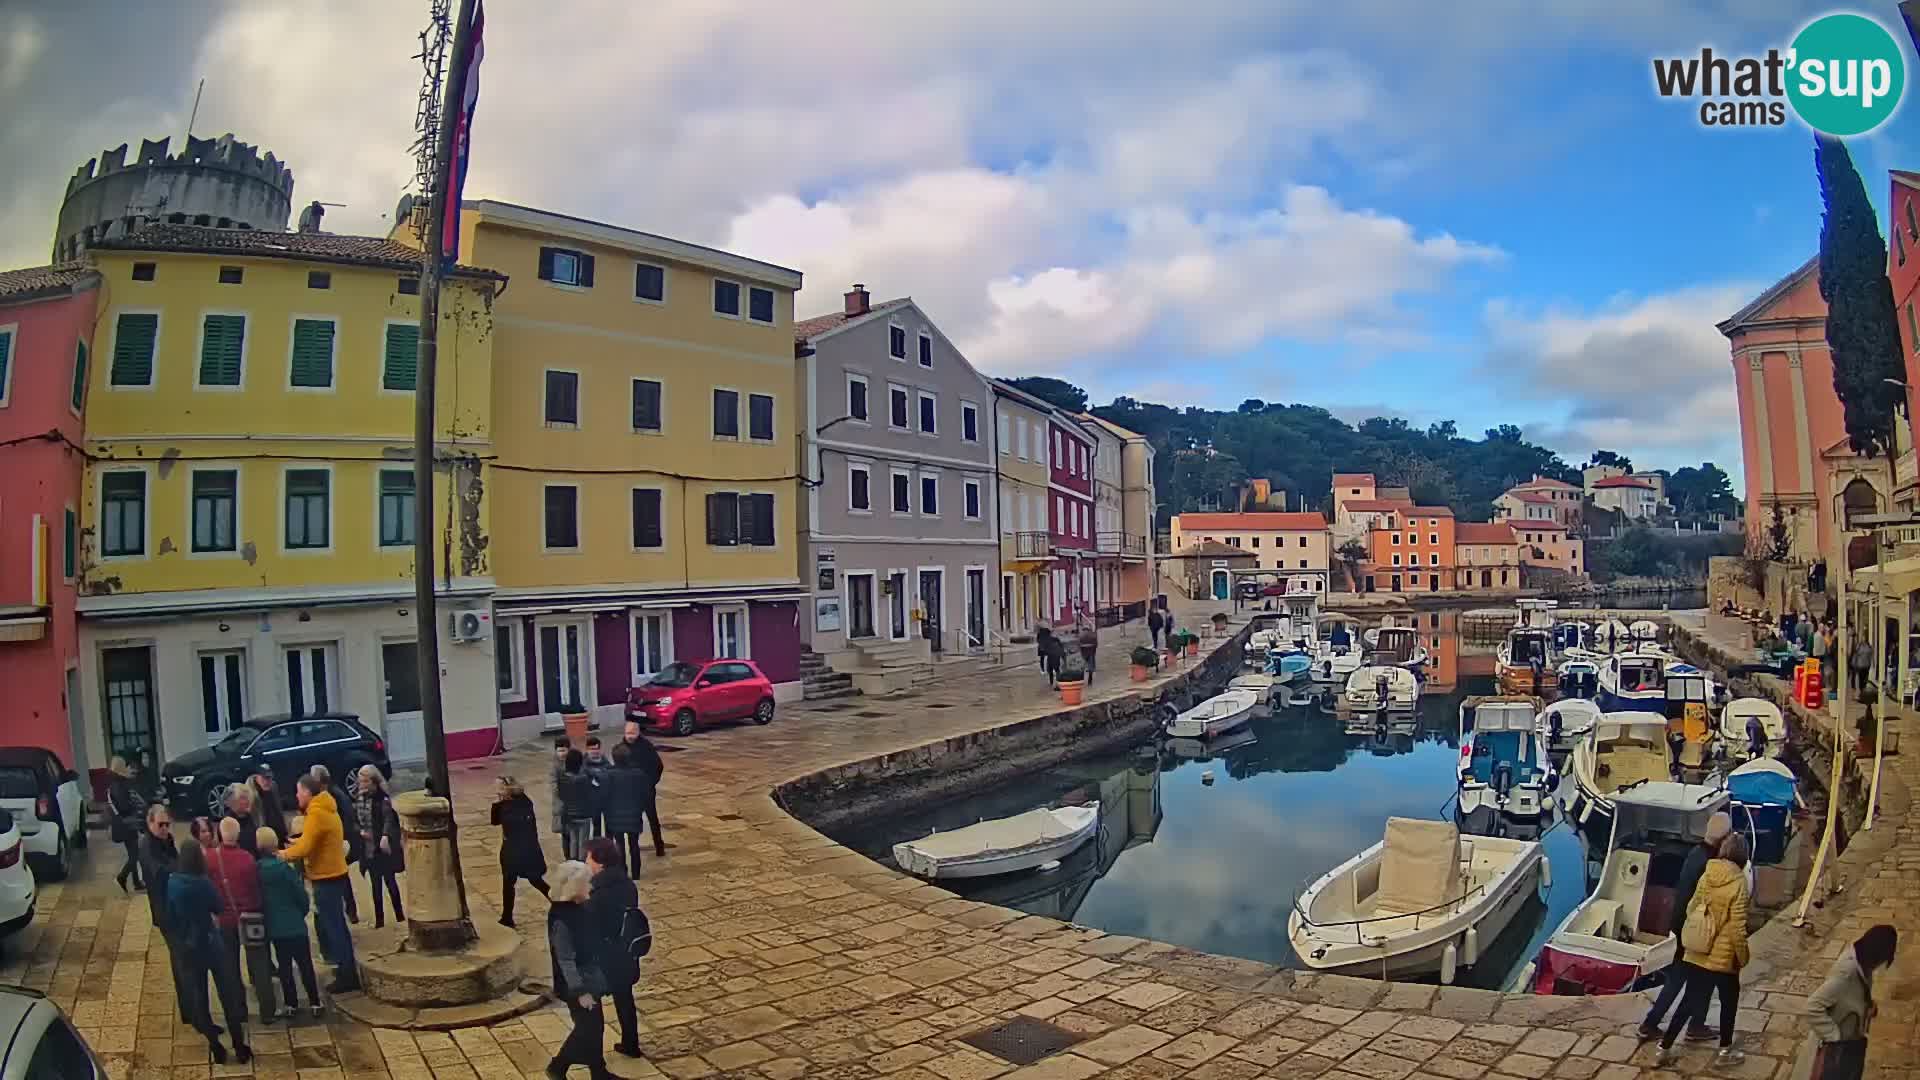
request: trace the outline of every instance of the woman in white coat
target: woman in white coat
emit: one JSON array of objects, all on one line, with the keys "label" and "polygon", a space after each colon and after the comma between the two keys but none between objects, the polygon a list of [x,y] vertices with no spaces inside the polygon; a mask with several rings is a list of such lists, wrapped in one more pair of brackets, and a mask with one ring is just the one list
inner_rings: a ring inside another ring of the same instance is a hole
[{"label": "woman in white coat", "polygon": [[1853,945],[1838,956],[1826,980],[1808,1000],[1809,1034],[1801,1049],[1794,1074],[1796,1080],[1856,1080],[1863,1075],[1867,1033],[1876,1012],[1871,992],[1874,974],[1893,963],[1898,937],[1894,927],[1883,924],[1869,928]]}]

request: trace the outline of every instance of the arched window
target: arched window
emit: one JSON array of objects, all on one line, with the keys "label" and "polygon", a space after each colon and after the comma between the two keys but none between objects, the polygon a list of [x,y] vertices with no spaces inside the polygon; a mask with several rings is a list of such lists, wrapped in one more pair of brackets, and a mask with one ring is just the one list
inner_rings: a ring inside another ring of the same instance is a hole
[{"label": "arched window", "polygon": [[1856,527],[1854,523],[1857,516],[1877,513],[1881,507],[1878,493],[1869,481],[1861,477],[1856,477],[1845,486],[1842,495],[1846,525],[1850,531]]}]

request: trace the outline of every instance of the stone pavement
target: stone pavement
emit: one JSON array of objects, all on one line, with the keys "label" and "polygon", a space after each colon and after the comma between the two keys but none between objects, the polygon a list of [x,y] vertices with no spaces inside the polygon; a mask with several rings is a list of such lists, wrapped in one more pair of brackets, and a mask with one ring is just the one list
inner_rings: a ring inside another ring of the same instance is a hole
[{"label": "stone pavement", "polygon": [[[951,1080],[1119,1078],[1398,1080],[1641,1080],[1652,1052],[1626,1034],[1644,1006],[1639,999],[1556,999],[1309,975],[1092,930],[965,900],[874,864],[785,815],[767,795],[773,785],[823,767],[1050,710],[1054,702],[1031,670],[933,686],[908,699],[858,700],[858,711],[791,707],[768,728],[737,727],[668,740],[662,802],[671,854],[647,860],[639,881],[658,939],[639,984],[646,1061],[610,1060],[617,1076]],[[210,1068],[200,1039],[177,1022],[163,953],[141,897],[124,898],[111,882],[117,852],[96,842],[73,881],[44,890],[41,919],[4,947],[0,979],[45,989],[69,1011],[121,1080],[252,1075],[303,1080],[537,1077],[567,1026],[557,1006],[488,1028],[422,1034],[307,1021],[256,1035],[253,1065]],[[550,754],[535,747],[455,769],[462,856],[477,918],[491,918],[498,899],[497,838],[485,822],[491,781],[505,770],[523,779],[545,819]],[[1732,1075],[1760,1080],[1786,1076],[1799,1023],[1790,1014],[1804,988],[1754,992],[1741,1020],[1750,1060]],[[1045,1021],[1076,1042],[1026,1068],[968,1045],[965,1038],[1021,1016]],[[538,931],[545,904],[523,887],[521,925]],[[544,978],[548,959],[535,931],[527,949],[529,974]],[[1117,663],[1091,696],[1130,692]],[[1709,1051],[1688,1047],[1682,1075],[1704,1070]],[[1114,650],[1144,631],[1115,634]]]}]

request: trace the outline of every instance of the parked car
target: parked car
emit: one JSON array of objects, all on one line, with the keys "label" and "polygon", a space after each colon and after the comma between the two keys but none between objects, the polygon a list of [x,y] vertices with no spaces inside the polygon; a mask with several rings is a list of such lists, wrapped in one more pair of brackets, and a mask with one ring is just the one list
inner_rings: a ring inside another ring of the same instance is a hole
[{"label": "parked car", "polygon": [[0,986],[0,1080],[109,1080],[105,1065],[58,1007],[39,992],[12,986]]},{"label": "parked car", "polygon": [[225,788],[266,766],[272,771],[282,804],[291,808],[296,780],[318,763],[326,766],[336,783],[344,783],[351,770],[373,763],[389,778],[393,772],[384,740],[350,713],[327,713],[298,717],[283,714],[249,719],[212,746],[189,752],[165,764],[161,774],[166,799],[177,816],[220,816]]},{"label": "parked car", "polygon": [[65,767],[55,752],[39,747],[0,747],[0,807],[12,812],[18,826],[27,856],[36,872],[53,881],[65,878],[69,870],[71,849],[86,846],[85,803],[77,773]]},{"label": "parked car", "polygon": [[24,841],[14,814],[6,809],[0,809],[0,939],[9,936],[28,925],[35,915],[37,892],[36,882],[23,857]]},{"label": "parked car", "polygon": [[643,685],[630,689],[626,718],[647,727],[683,735],[692,734],[697,727],[721,722],[748,719],[763,725],[773,721],[775,707],[772,684],[753,662],[737,658],[696,662],[677,662],[669,665]]}]

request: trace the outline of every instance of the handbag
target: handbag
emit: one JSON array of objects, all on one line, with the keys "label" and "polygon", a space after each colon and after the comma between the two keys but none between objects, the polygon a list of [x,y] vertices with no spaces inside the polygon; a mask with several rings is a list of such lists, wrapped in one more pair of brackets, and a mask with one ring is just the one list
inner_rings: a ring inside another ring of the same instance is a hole
[{"label": "handbag", "polygon": [[241,943],[248,945],[265,945],[268,941],[267,929],[264,914],[256,912],[243,912],[238,915],[238,927]]},{"label": "handbag", "polygon": [[1867,1039],[1863,1037],[1822,1043],[1817,1047],[1809,1080],[1859,1080],[1864,1072]]}]

